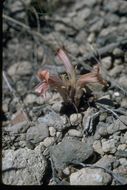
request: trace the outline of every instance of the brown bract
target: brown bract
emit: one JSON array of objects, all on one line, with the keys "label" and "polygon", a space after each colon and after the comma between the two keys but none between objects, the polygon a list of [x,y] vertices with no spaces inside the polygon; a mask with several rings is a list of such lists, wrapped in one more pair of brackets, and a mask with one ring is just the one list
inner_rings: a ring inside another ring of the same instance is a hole
[{"label": "brown bract", "polygon": [[64,102],[68,103],[72,103],[76,105],[78,107],[80,100],[81,97],[83,93],[83,89],[90,83],[99,83],[105,86],[107,85],[107,83],[102,77],[100,73],[100,68],[99,64],[95,65],[92,70],[92,71],[86,74],[82,75],[78,78],[76,74],[75,70],[68,57],[63,49],[58,49],[57,52],[57,57],[61,60],[64,65],[66,73],[66,75],[62,75],[60,76],[51,74],[48,70],[42,70],[37,73],[39,74],[37,74],[41,82],[40,83],[36,88],[35,91],[39,94],[45,96],[46,91],[50,88],[49,87],[53,89],[58,91],[63,98]]}]

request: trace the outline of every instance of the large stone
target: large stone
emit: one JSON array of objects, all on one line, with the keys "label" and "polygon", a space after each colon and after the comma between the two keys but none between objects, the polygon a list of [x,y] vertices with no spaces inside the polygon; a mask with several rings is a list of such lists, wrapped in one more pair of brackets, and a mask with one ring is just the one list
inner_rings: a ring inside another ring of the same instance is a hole
[{"label": "large stone", "polygon": [[35,144],[36,144],[42,141],[47,137],[49,136],[49,131],[47,126],[43,124],[38,124],[38,125],[34,127],[30,127],[27,131],[26,135],[26,139],[27,141],[32,143]]},{"label": "large stone", "polygon": [[53,161],[56,169],[59,170],[64,169],[67,165],[68,167],[69,163],[75,162],[77,161],[82,162],[86,160],[88,158],[93,154],[93,149],[91,145],[85,143],[78,140],[73,139],[71,138],[67,138],[67,137],[63,139],[63,140],[60,144],[50,147],[50,154]]},{"label": "large stone", "polygon": [[106,173],[101,169],[94,169],[88,168],[84,168],[82,169],[77,172],[71,174],[70,179],[70,184],[73,185],[106,185],[110,183],[111,181],[111,176],[107,173]]},{"label": "large stone", "polygon": [[42,183],[41,181],[45,173],[45,170],[47,165],[46,161],[43,156],[40,149],[38,147],[34,150],[31,150],[27,148],[21,148],[15,151],[13,150],[7,150],[3,151],[2,168],[3,173],[2,178],[3,183],[7,185],[39,185]]}]

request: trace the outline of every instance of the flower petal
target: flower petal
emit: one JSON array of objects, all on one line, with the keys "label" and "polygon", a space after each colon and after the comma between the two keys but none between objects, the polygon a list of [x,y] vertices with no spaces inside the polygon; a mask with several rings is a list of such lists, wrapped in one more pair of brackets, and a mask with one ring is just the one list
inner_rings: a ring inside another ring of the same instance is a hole
[{"label": "flower petal", "polygon": [[107,85],[107,83],[102,77],[100,73],[99,74],[100,69],[99,65],[95,65],[93,68],[93,69],[90,73],[82,75],[79,79],[78,81],[78,85],[80,82],[80,85],[85,85],[89,83],[99,83],[105,85]]},{"label": "flower petal", "polygon": [[57,55],[58,57],[63,63],[65,67],[67,73],[71,75],[72,75],[72,72],[74,72],[74,69],[69,59],[66,54],[63,50],[64,49],[59,48],[57,51]]},{"label": "flower petal", "polygon": [[49,87],[48,83],[44,82],[42,82],[35,88],[35,92],[36,92],[40,95],[45,96],[46,92],[47,91]]},{"label": "flower petal", "polygon": [[38,76],[40,80],[46,80],[44,81],[48,82],[49,76],[49,71],[45,70],[40,70],[39,72],[38,70],[37,76]]}]

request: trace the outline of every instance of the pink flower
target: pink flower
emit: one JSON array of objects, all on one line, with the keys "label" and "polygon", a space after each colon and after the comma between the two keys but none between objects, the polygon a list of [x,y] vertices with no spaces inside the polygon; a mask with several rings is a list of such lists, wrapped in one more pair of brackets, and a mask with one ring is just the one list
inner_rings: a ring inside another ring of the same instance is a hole
[{"label": "pink flower", "polygon": [[102,77],[100,73],[100,68],[99,64],[95,65],[92,70],[92,71],[86,74],[80,76],[78,80],[75,71],[75,70],[69,59],[63,49],[58,49],[57,51],[57,55],[58,57],[63,63],[65,67],[66,72],[68,76],[64,75],[60,77],[56,75],[51,74],[48,70],[45,70],[39,71],[37,75],[41,81],[39,85],[36,87],[35,91],[39,94],[45,96],[46,91],[50,88],[49,87],[53,88],[53,89],[58,91],[63,98],[64,101],[66,102],[70,102],[75,104],[78,106],[80,98],[81,98],[83,90],[87,84],[92,83],[99,83],[103,85],[107,85],[107,83]]}]

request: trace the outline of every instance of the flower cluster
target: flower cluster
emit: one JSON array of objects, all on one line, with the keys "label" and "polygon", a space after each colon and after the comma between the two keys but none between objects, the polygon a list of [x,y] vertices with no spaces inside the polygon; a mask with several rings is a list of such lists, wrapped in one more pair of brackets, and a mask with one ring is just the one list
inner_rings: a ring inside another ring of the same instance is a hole
[{"label": "flower cluster", "polygon": [[74,68],[64,50],[60,48],[60,49],[57,50],[57,56],[63,63],[66,71],[66,75],[62,75],[60,76],[51,74],[48,70],[44,70],[38,71],[38,74],[37,74],[41,82],[40,83],[36,88],[35,91],[39,94],[45,96],[46,92],[49,88],[49,87],[59,92],[62,97],[64,102],[68,103],[72,103],[76,105],[77,106],[79,105],[80,99],[83,93],[83,88],[84,90],[88,83],[99,83],[105,86],[107,83],[102,77],[100,73],[100,68],[99,64],[95,65],[92,70],[92,71],[86,74],[80,75],[80,77],[77,76]]}]

